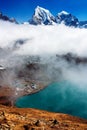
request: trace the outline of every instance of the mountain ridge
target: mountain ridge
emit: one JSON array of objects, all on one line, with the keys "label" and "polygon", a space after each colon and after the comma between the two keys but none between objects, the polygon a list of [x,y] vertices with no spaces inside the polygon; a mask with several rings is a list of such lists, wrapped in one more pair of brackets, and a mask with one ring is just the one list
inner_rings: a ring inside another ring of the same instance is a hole
[{"label": "mountain ridge", "polygon": [[[49,10],[39,6],[38,5],[35,9],[31,19],[28,19],[30,20],[23,22],[25,23],[21,23],[21,24],[25,24],[29,25],[27,24],[34,25],[56,25],[63,24],[70,27],[81,28],[87,28],[87,20],[83,21],[80,21],[77,17],[72,14],[65,11],[62,11],[56,14],[58,15],[54,16]],[[2,15],[4,14],[1,12],[0,13],[0,20],[5,21],[7,21],[12,23],[19,24],[17,20],[15,18],[11,18],[6,15]]]},{"label": "mountain ridge", "polygon": [[37,25],[48,25],[61,24],[62,23],[66,25],[67,26],[77,27],[82,28],[87,28],[87,21],[79,21],[79,19],[75,16],[70,13],[66,12],[67,11],[62,11],[56,15],[57,16],[52,15],[52,13],[48,10],[39,6],[38,5],[35,9],[34,13],[32,17],[28,22],[30,23],[28,24]]},{"label": "mountain ridge", "polygon": [[53,25],[55,21],[55,17],[50,13],[50,11],[39,6],[38,5],[35,9],[34,13],[31,20],[28,22],[31,24],[38,25],[39,24],[52,25]]},{"label": "mountain ridge", "polygon": [[18,23],[15,18],[11,18],[5,15],[4,16],[2,12],[0,12],[0,20],[7,21],[9,22],[18,24]]}]

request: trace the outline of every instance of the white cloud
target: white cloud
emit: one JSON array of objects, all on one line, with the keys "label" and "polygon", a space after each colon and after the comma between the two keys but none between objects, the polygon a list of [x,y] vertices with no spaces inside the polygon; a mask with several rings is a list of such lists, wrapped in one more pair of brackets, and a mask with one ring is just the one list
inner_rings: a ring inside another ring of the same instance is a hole
[{"label": "white cloud", "polygon": [[80,29],[70,28],[63,25],[53,26],[40,26],[22,25],[17,25],[9,23],[4,22],[0,22],[0,47],[11,47],[14,42],[12,41],[16,41],[18,39],[29,39],[26,44],[25,44],[18,49],[15,53],[22,54],[34,55],[39,54],[37,55],[52,54],[63,54],[68,52],[72,52],[80,56],[87,56],[87,30],[85,29]]},{"label": "white cloud", "polygon": [[[6,52],[0,53],[0,64],[5,66],[9,66],[13,67],[19,65],[19,66],[25,62],[23,58],[25,58],[23,56],[37,55],[41,57],[41,62],[48,64],[48,67],[45,72],[44,70],[42,73],[44,72],[46,74],[42,74],[45,76],[46,75],[52,79],[53,77],[53,75],[55,79],[57,78],[59,73],[57,75],[57,72],[53,70],[55,69],[56,70],[60,68],[61,70],[62,68],[63,76],[68,80],[72,80],[72,78],[75,82],[77,81],[81,81],[85,82],[86,81],[85,76],[86,78],[86,66],[83,72],[83,70],[84,66],[80,66],[78,70],[78,66],[73,65],[73,68],[71,65],[67,65],[64,61],[62,62],[57,62],[56,63],[55,58],[51,57],[54,56],[56,54],[65,54],[69,52],[75,53],[76,54],[81,57],[87,57],[87,29],[71,28],[67,27],[63,25],[53,26],[42,26],[22,25],[18,25],[7,22],[4,22],[0,21],[0,47]],[[21,39],[27,41],[23,44],[15,46],[17,47],[14,46],[17,41],[17,40],[21,40]],[[35,74],[39,76],[37,77],[40,78],[41,74],[39,72]],[[43,77],[43,79],[45,78],[46,80],[46,77]],[[67,77],[66,75],[65,73],[67,73]],[[22,57],[17,57],[20,56]],[[74,79],[75,76],[75,81]],[[82,73],[82,77],[81,75]]]}]

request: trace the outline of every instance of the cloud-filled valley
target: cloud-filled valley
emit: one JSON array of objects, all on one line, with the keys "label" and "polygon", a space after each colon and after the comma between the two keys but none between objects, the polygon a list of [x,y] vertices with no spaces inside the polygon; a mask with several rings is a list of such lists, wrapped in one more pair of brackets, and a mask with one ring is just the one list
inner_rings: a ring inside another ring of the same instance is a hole
[{"label": "cloud-filled valley", "polygon": [[[67,106],[67,105],[72,108],[74,101],[78,99],[79,96],[79,103],[77,100],[77,104],[81,104],[86,105],[86,101],[87,83],[87,29],[82,29],[70,27],[68,27],[64,25],[63,24],[50,26],[50,25],[46,26],[42,25],[35,26],[31,25],[25,25],[21,24],[19,25],[7,22],[0,21],[0,68],[1,68],[0,73],[1,75],[0,80],[0,84],[7,84],[11,86],[11,87],[15,87],[15,80],[16,80],[21,83],[20,78],[18,77],[21,71],[22,76],[25,80],[30,78],[37,81],[41,81],[42,83],[46,82],[45,86],[46,85],[57,82],[68,81],[72,84],[76,84],[67,87],[66,85],[63,86],[59,89],[55,88],[57,93],[57,90],[61,97],[62,96],[63,100],[59,103],[61,105],[57,108],[62,108],[65,103],[65,110]],[[79,114],[83,117],[86,112],[86,109],[82,110],[83,109],[79,109]],[[68,96],[70,100],[68,105],[66,100]],[[71,110],[73,114],[78,110],[73,109],[75,110]],[[4,70],[6,71],[2,72],[2,67],[6,69]],[[75,90],[76,93],[72,92]],[[65,112],[69,109],[67,107],[67,109]],[[71,98],[70,96],[71,93]],[[82,98],[81,96],[82,93]]]},{"label": "cloud-filled valley", "polygon": [[[59,56],[68,54],[69,53],[73,54],[77,57],[87,58],[87,39],[86,34],[87,36],[87,30],[85,29],[74,28],[68,27],[62,24],[58,25],[50,26],[38,25],[40,26],[26,25],[17,25],[12,23],[0,21],[0,50],[1,48],[0,55],[0,64],[5,67],[12,68],[24,65],[27,61],[29,62],[33,62],[46,65],[46,71],[41,70],[44,76],[42,76],[38,74],[39,72],[37,71],[36,73],[37,77],[41,78],[39,77],[47,78],[46,75],[50,76],[50,78],[53,79],[53,74],[51,73],[54,73],[54,77],[59,77],[57,74],[56,70],[60,71],[58,70],[64,71],[64,73],[67,73],[67,77],[68,77],[71,79],[68,75],[70,74],[71,77],[74,75],[74,71],[77,76],[77,80],[79,76],[79,72],[80,72],[84,70],[86,70],[86,63],[85,65],[83,64],[75,65],[75,63],[74,62],[70,63],[66,62],[65,60],[61,58],[57,58],[56,55],[60,55]],[[85,78],[83,78],[84,76],[86,77],[85,73],[86,71],[81,75],[84,75],[80,79],[80,80]],[[38,62],[37,58],[35,57],[39,57],[39,60]],[[69,73],[72,72],[71,74]]]}]

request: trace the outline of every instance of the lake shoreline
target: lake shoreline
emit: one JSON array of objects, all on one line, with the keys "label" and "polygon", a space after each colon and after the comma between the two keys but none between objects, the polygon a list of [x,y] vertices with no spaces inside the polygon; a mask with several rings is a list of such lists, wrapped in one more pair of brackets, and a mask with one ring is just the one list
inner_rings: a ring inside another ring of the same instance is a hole
[{"label": "lake shoreline", "polygon": [[[14,107],[16,107],[15,104],[16,100],[21,97],[24,96],[26,96],[34,94],[46,88],[48,86],[40,83],[38,85],[38,83],[36,84],[40,87],[37,89],[33,89],[32,92],[26,91],[20,91],[20,90],[17,92],[16,93],[16,89],[14,87],[4,86],[0,87],[0,104],[3,105]],[[17,95],[15,94],[17,93]]]}]

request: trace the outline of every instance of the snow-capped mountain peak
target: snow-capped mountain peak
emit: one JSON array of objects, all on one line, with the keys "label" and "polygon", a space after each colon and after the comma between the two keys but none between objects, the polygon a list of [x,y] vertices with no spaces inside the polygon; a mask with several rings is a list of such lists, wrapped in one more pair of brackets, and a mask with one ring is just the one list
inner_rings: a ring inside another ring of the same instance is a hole
[{"label": "snow-capped mountain peak", "polygon": [[45,13],[47,15],[51,15],[50,11],[39,6],[38,5],[35,9],[35,15],[38,16],[38,14],[43,13]]},{"label": "snow-capped mountain peak", "polygon": [[29,22],[30,24],[37,25],[51,25],[63,23],[68,26],[72,26],[77,27],[79,22],[78,23],[78,19],[76,17],[69,13],[65,11],[62,11],[59,13],[58,14],[55,18],[50,12],[50,11],[39,6],[38,5],[35,9],[34,13],[31,20]]},{"label": "snow-capped mountain peak", "polygon": [[[87,28],[87,21],[79,21],[78,18],[73,15],[72,14],[65,11],[61,11],[61,12],[57,14],[58,15],[54,17],[49,10],[46,9],[39,6],[37,6],[34,11],[34,13],[31,19],[32,20],[29,20],[27,24],[40,25],[52,25],[57,24],[55,25],[60,24],[61,24],[61,23],[65,25],[71,27],[69,26],[73,27],[86,28]],[[26,23],[25,21],[24,25]]]},{"label": "snow-capped mountain peak", "polygon": [[62,14],[67,15],[69,14],[69,13],[65,11],[60,11],[62,12],[58,13],[58,15],[64,15]]},{"label": "snow-capped mountain peak", "polygon": [[67,11],[63,11],[59,13],[58,14],[56,17],[56,22],[59,23],[63,23],[68,26],[72,26],[77,27],[79,23],[78,18],[77,18],[70,13],[66,12]]},{"label": "snow-capped mountain peak", "polygon": [[50,11],[39,6],[37,6],[34,12],[34,16],[33,14],[31,21],[30,19],[30,24],[39,25],[37,24],[51,25],[54,23],[55,19],[55,18],[50,12]]}]

